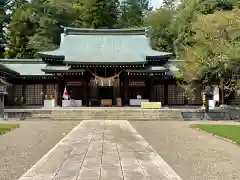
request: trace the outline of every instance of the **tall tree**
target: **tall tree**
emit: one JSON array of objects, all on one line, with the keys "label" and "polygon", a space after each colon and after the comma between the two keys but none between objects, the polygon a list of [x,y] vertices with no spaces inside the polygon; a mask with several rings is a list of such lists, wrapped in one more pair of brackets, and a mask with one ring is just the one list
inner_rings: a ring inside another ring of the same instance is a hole
[{"label": "tall tree", "polygon": [[[222,11],[211,14],[205,15],[199,15],[197,19],[193,24],[192,28],[192,32],[194,32],[194,38],[195,42],[194,46],[187,48],[184,54],[184,63],[180,67],[181,71],[181,75],[184,80],[189,85],[193,87],[188,89],[194,89],[193,86],[195,81],[200,81],[204,85],[210,85],[214,84],[220,86],[222,92],[231,92],[237,88],[239,90],[240,60],[240,9],[235,9],[237,10],[222,12]],[[224,97],[222,94],[222,98]]]},{"label": "tall tree", "polygon": [[8,57],[17,58],[32,58],[37,56],[37,52],[51,50],[57,48],[60,42],[60,34],[62,31],[61,25],[68,26],[72,25],[78,16],[76,8],[74,8],[74,4],[77,3],[77,0],[69,0],[65,1],[53,0],[33,0],[17,8],[13,11],[12,16],[11,22],[9,28],[9,38],[10,36],[9,46]]},{"label": "tall tree", "polygon": [[199,0],[185,0],[180,5],[176,14],[175,19],[171,25],[172,26],[171,28],[176,36],[174,38],[174,50],[177,57],[179,58],[184,50],[186,46],[192,46],[194,43],[194,39],[193,41],[191,29],[192,23],[195,19],[198,13],[197,10],[199,4]]},{"label": "tall tree", "polygon": [[176,0],[163,0],[162,5],[160,8],[154,11],[151,11],[145,19],[145,26],[149,26],[151,27],[148,32],[149,35],[151,40],[152,47],[157,50],[161,51],[165,51],[174,53],[174,38],[175,36],[174,31],[171,26],[174,21],[175,16],[177,11],[176,10]]},{"label": "tall tree", "polygon": [[173,21],[175,13],[175,10],[168,7],[169,8],[163,8],[163,7],[155,11],[150,12],[146,19],[145,20],[145,24],[146,26],[150,26],[150,28],[148,31],[149,36],[150,36],[152,47],[157,50],[162,51],[170,52],[174,53],[174,45],[173,47],[174,36],[173,32],[171,28],[171,25]]},{"label": "tall tree", "polygon": [[118,7],[119,1],[117,0],[83,0],[82,9],[82,26],[88,28],[112,28],[116,26],[118,17],[118,11],[119,13]]},{"label": "tall tree", "polygon": [[171,9],[171,10],[175,8],[176,6],[176,0],[163,0],[162,3],[162,7],[164,8]]},{"label": "tall tree", "polygon": [[121,16],[120,14],[119,25],[121,27],[139,27],[143,26],[145,17],[152,8],[149,5],[149,0],[123,0],[120,7]]},{"label": "tall tree", "polygon": [[4,29],[6,21],[6,1],[4,0],[0,0],[0,58],[4,56],[5,43],[6,41]]},{"label": "tall tree", "polygon": [[239,1],[237,0],[182,0],[182,2],[178,8],[178,13],[176,14],[174,23],[172,25],[172,29],[176,31],[175,32],[176,35],[174,45],[175,43],[175,48],[176,54],[180,57],[186,47],[191,46],[193,46],[195,42],[194,43],[193,34],[194,34],[191,30],[192,23],[196,20],[196,17],[200,14],[211,14],[217,11],[228,11],[233,9],[234,7],[239,6]]},{"label": "tall tree", "polygon": [[29,58],[32,56],[31,49],[28,48],[28,43],[29,37],[33,35],[35,31],[36,25],[36,21],[37,15],[33,13],[31,4],[30,3],[26,3],[20,7],[15,9],[12,15],[11,21],[9,25],[8,37],[9,37],[8,50],[7,54],[9,58]]}]

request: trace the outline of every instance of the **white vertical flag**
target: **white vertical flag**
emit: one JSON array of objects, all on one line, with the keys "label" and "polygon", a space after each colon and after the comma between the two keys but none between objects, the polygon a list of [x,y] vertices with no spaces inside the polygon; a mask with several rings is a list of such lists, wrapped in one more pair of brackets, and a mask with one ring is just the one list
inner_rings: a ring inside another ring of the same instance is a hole
[{"label": "white vertical flag", "polygon": [[63,93],[63,97],[62,95],[63,99],[68,100],[69,99],[69,95],[66,89],[66,85]]}]

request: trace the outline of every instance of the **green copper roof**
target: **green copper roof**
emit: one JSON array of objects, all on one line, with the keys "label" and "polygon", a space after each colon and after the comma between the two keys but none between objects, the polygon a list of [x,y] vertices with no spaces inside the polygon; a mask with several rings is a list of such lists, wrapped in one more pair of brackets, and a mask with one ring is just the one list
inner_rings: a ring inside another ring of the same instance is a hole
[{"label": "green copper roof", "polygon": [[52,72],[83,72],[86,70],[84,69],[71,69],[71,67],[65,66],[49,66],[47,65],[46,67],[42,69],[42,71],[47,73]]},{"label": "green copper roof", "polygon": [[45,75],[45,73],[40,70],[46,66],[45,64],[3,64],[7,67],[19,73],[21,74],[19,75]]},{"label": "green copper roof", "polygon": [[34,76],[45,75],[45,73],[40,70],[46,66],[47,65],[42,62],[38,60],[34,60],[20,59],[0,59],[0,64],[6,68],[18,73],[19,75],[26,76],[32,75]]},{"label": "green copper roof", "polygon": [[46,70],[52,70],[61,71],[65,71],[69,70],[69,67],[67,66],[48,66],[48,65],[43,69]]},{"label": "green copper roof", "polygon": [[165,64],[164,66],[151,66],[147,68],[143,69],[126,69],[126,72],[137,73],[157,73],[162,72],[166,73],[166,75],[172,76],[178,71],[180,70],[176,67],[176,65],[172,63],[167,63],[169,64]]},{"label": "green copper roof", "polygon": [[150,67],[145,69],[126,69],[126,72],[150,72],[148,73],[155,72],[166,72],[169,70],[163,66],[152,66],[154,67]]},{"label": "green copper roof", "polygon": [[3,64],[0,64],[0,70],[1,72],[5,72],[9,73],[13,75],[18,75],[16,76],[21,75],[19,73],[7,67]]},{"label": "green copper roof", "polygon": [[67,35],[85,35],[83,34],[92,35],[111,35],[137,35],[142,34],[140,35],[145,35],[146,29],[147,28],[133,28],[115,29],[102,29],[84,28],[80,28],[66,27],[62,26],[62,27],[64,30],[64,34]]},{"label": "green copper roof", "polygon": [[69,28],[65,30],[65,35],[63,41],[58,49],[54,51],[38,53],[43,56],[55,56],[60,58],[64,57],[64,61],[67,65],[67,63],[127,63],[142,63],[146,62],[147,56],[152,57],[161,57],[170,56],[172,53],[160,52],[153,50],[150,46],[149,40],[145,34],[145,29],[142,28],[138,29],[128,29],[116,30],[96,29],[98,30],[90,29],[79,29]]}]

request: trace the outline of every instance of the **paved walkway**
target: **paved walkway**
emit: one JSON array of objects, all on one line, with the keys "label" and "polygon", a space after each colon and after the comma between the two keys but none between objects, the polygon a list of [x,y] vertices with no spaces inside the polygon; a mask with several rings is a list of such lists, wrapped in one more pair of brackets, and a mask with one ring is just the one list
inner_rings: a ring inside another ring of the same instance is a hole
[{"label": "paved walkway", "polygon": [[76,127],[61,141],[50,151],[34,166],[24,175],[18,180],[90,180],[168,180],[182,180],[172,169],[135,130],[127,121],[83,121]]}]

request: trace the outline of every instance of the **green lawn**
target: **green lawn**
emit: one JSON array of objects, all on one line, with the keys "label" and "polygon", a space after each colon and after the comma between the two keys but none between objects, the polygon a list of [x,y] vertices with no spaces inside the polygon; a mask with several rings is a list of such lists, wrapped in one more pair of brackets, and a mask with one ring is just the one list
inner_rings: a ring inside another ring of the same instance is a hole
[{"label": "green lawn", "polygon": [[12,130],[19,127],[19,125],[17,124],[4,124],[6,123],[2,124],[0,122],[0,134],[2,134]]},{"label": "green lawn", "polygon": [[198,128],[206,132],[212,133],[212,134],[226,138],[235,142],[236,142],[236,144],[240,145],[240,125],[220,125],[202,124],[195,124],[197,125],[193,125],[190,127],[197,128]]}]

